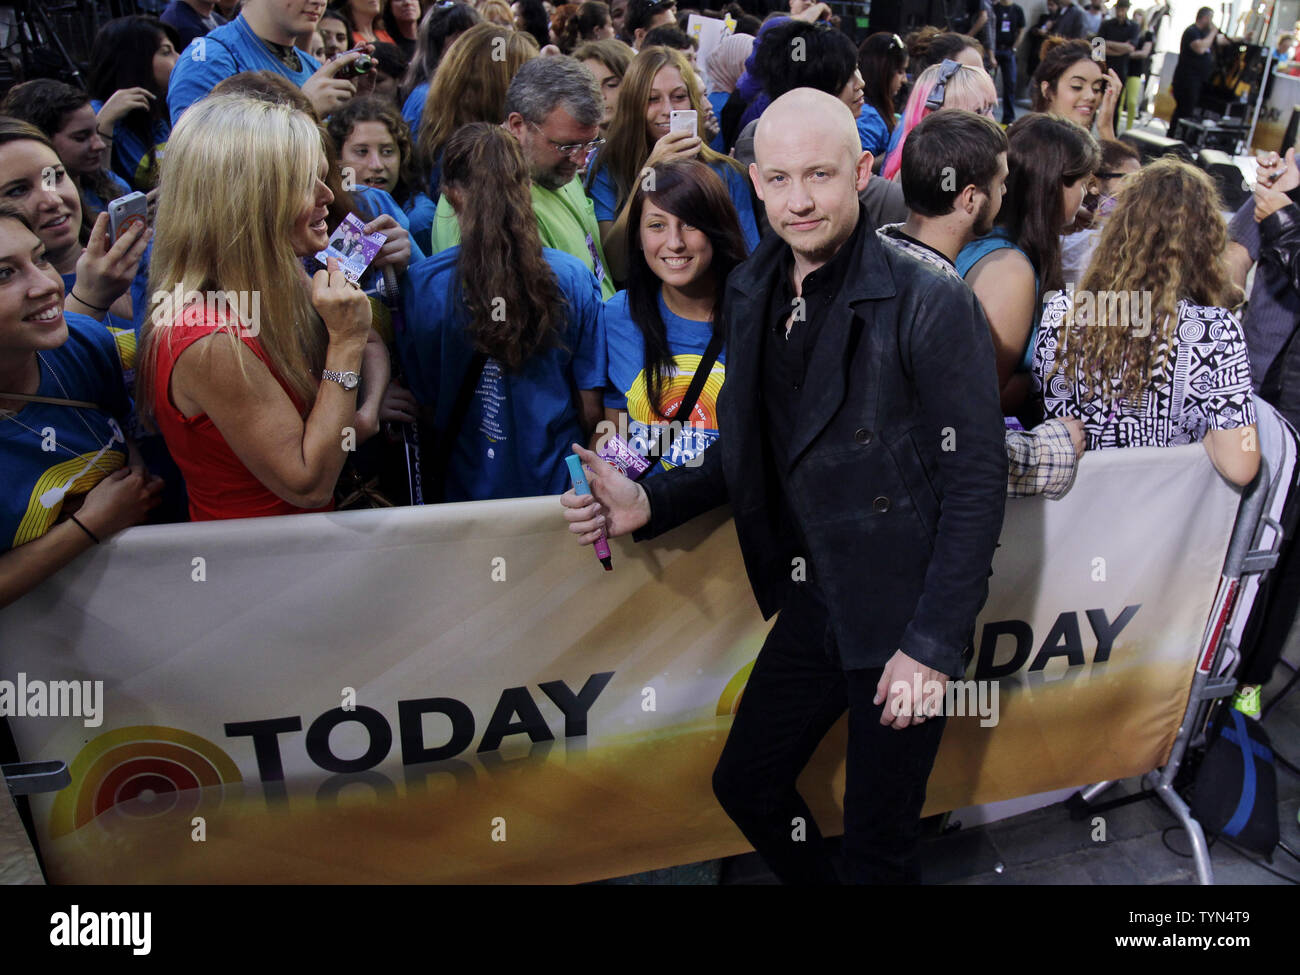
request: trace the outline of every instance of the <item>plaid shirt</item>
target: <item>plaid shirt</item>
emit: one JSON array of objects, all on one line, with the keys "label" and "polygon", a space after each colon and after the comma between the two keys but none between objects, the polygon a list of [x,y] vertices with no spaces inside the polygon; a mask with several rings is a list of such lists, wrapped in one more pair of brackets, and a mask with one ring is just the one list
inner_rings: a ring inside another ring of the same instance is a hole
[{"label": "plaid shirt", "polygon": [[1008,497],[1025,497],[1042,494],[1053,501],[1063,497],[1071,487],[1077,470],[1077,459],[1068,428],[1061,419],[1051,419],[1028,431],[1007,429],[1006,434],[1006,448],[1009,462],[1008,477]]}]

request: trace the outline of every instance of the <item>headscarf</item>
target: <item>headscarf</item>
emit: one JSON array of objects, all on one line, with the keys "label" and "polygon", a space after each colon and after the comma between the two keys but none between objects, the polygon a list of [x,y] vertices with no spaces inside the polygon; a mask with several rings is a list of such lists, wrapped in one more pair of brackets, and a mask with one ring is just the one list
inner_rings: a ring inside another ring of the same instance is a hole
[{"label": "headscarf", "polygon": [[735,88],[746,61],[752,52],[757,37],[746,34],[734,34],[726,36],[710,54],[706,65],[710,82],[710,93],[731,93]]}]

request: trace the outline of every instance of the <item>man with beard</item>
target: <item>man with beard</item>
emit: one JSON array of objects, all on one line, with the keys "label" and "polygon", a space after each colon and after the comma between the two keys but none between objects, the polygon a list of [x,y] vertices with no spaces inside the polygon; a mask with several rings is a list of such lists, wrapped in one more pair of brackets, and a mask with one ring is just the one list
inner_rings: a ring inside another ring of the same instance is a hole
[{"label": "man with beard", "polygon": [[[992,120],[972,112],[956,109],[943,109],[926,117],[912,130],[904,147],[900,176],[909,215],[905,222],[880,227],[877,232],[882,241],[940,270],[946,276],[962,281],[953,262],[964,245],[991,230],[1000,210],[1008,171],[1008,141],[1003,131]],[[1077,419],[1051,419],[1029,430],[1008,429],[1005,434],[1008,459],[1008,496],[1023,497],[1041,493],[1054,500],[1062,497],[1072,485],[1078,462],[1086,443],[1082,423]]]},{"label": "man with beard", "polygon": [[[955,276],[955,259],[964,245],[991,230],[1001,206],[1008,170],[1006,136],[995,122],[975,113],[957,109],[943,109],[925,117],[907,137],[900,173],[903,195],[910,216],[903,223],[884,225],[877,231],[883,240]],[[911,141],[919,135],[916,146]]]},{"label": "man with beard", "polygon": [[[530,170],[532,199],[543,246],[567,252],[585,263],[600,282],[605,301],[616,293],[612,277],[607,273],[594,208],[577,175],[590,152],[603,143],[598,128],[605,106],[593,74],[581,63],[567,56],[535,58],[520,68],[507,90],[504,127],[518,140]],[[461,242],[455,211],[444,195],[439,198],[432,234],[432,253],[436,253]]]}]

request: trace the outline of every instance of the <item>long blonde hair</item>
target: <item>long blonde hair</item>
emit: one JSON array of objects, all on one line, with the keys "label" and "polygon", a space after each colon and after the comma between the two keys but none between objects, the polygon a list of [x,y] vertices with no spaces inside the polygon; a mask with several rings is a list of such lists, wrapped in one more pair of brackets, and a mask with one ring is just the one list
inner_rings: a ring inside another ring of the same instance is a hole
[{"label": "long blonde hair", "polygon": [[460,37],[439,63],[427,94],[419,130],[417,153],[418,165],[427,172],[433,171],[439,155],[452,134],[463,125],[482,121],[499,124],[505,120],[505,101],[509,84],[521,66],[540,52],[531,35],[486,22],[474,25]]},{"label": "long blonde hair", "polygon": [[[585,183],[589,188],[600,169],[609,170],[616,193],[615,212],[621,208],[638,183],[640,173],[653,148],[647,122],[647,108],[654,80],[660,70],[670,67],[677,68],[687,89],[691,107],[702,122],[706,114],[706,106],[689,62],[679,51],[661,46],[651,46],[640,51],[632,61],[619,88],[614,117],[609,126],[607,145],[600,150]],[[711,166],[720,162],[731,166],[744,176],[745,170],[734,159],[716,152],[705,144],[700,147],[698,159]]]},{"label": "long blonde hair", "polygon": [[1107,403],[1117,397],[1133,400],[1167,370],[1178,323],[1178,303],[1183,299],[1200,306],[1233,307],[1241,301],[1241,290],[1233,283],[1222,257],[1228,239],[1217,188],[1206,173],[1174,157],[1163,157],[1128,177],[1073,299],[1069,324],[1063,328],[1053,370],[1097,383],[1094,394]]},{"label": "long blonde hair", "polygon": [[[303,269],[289,242],[293,227],[312,198],[315,182],[325,158],[320,129],[309,116],[286,105],[235,95],[211,95],[188,109],[171,133],[163,165],[149,279],[150,311],[143,329],[137,381],[140,412],[148,416],[153,408],[159,342],[169,341],[183,310],[174,306],[174,293],[240,292],[257,298],[258,316],[256,337],[273,370],[308,410],[315,401],[328,335],[302,283]],[[234,343],[240,342],[234,324],[224,330]]]}]

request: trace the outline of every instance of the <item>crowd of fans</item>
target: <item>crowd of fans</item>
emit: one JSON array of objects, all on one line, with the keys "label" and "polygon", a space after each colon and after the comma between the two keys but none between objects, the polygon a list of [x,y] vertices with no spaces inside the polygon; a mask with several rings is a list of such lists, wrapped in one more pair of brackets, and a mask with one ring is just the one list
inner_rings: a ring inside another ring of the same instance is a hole
[{"label": "crowd of fans", "polygon": [[[1256,476],[1253,394],[1270,375],[1279,400],[1292,395],[1290,343],[1300,305],[1293,259],[1300,175],[1292,155],[1265,162],[1259,194],[1227,225],[1208,177],[1170,158],[1147,165],[1114,135],[1151,45],[1120,0],[1113,20],[1094,25],[1110,63],[1095,61],[1084,10],[1068,2],[1032,30],[1031,112],[1014,121],[1015,51],[1027,28],[1008,2],[981,5],[967,32],[873,33],[858,47],[829,23],[829,7],[801,0],[761,21],[743,9],[680,11],[672,1],[345,0],[321,14],[290,0],[176,1],[160,17],[112,20],[96,37],[86,91],[49,79],[14,86],[0,107],[0,445],[7,477],[1,514],[0,606],[28,591],[90,546],[139,521],[233,518],[331,509],[358,496],[338,488],[348,468],[373,504],[505,498],[562,492],[570,443],[594,443],[612,426],[659,471],[693,461],[719,437],[714,409],[728,361],[722,327],[728,276],[758,244],[772,218],[749,175],[758,120],[769,103],[797,87],[827,92],[854,115],[871,176],[859,197],[882,242],[971,287],[987,319],[1006,422],[1011,496],[1066,493],[1083,450],[1202,442],[1221,475],[1239,487]],[[386,240],[359,281],[318,255],[348,213]],[[1151,314],[1098,323],[1083,293],[1149,294]],[[150,219],[112,236],[109,202],[136,190],[148,195]],[[700,59],[688,14],[729,19],[731,32]],[[1246,269],[1260,261],[1252,302],[1239,320]],[[415,457],[425,473],[421,495],[400,475]]]}]

